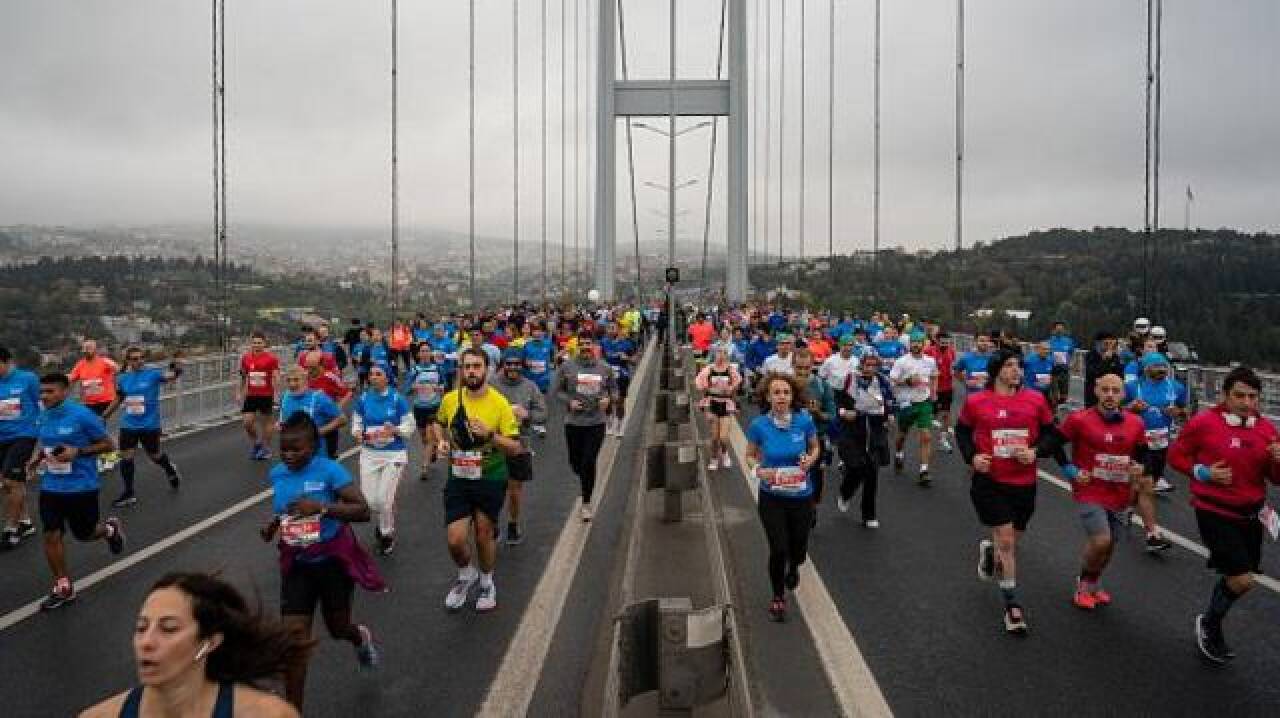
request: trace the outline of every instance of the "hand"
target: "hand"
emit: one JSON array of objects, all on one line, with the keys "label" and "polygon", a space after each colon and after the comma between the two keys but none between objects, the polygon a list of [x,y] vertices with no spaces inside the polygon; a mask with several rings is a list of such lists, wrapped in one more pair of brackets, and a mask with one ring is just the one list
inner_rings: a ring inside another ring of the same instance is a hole
[{"label": "hand", "polygon": [[1031,465],[1035,463],[1037,458],[1035,450],[1030,448],[1020,448],[1015,453],[1015,457],[1018,462],[1024,465]]},{"label": "hand", "polygon": [[569,407],[571,411],[583,411],[585,408],[585,404],[581,401],[577,399],[570,399],[569,403]]},{"label": "hand", "polygon": [[80,455],[80,450],[75,447],[60,445],[54,449],[52,456],[59,461],[66,462],[72,461]]},{"label": "hand", "polygon": [[1142,477],[1145,470],[1143,465],[1140,463],[1132,460],[1128,468],[1131,479],[1136,481]]},{"label": "hand", "polygon": [[1075,483],[1081,485],[1086,485],[1091,481],[1092,477],[1087,469],[1079,470],[1075,479]]},{"label": "hand", "polygon": [[279,525],[279,519],[273,519],[273,520],[261,528],[259,532],[261,539],[265,542],[270,542],[278,529]]},{"label": "hand", "polygon": [[979,473],[986,473],[990,471],[992,458],[989,454],[976,454],[972,460],[972,466],[974,470]]},{"label": "hand", "polygon": [[450,454],[450,443],[446,440],[442,440],[436,443],[436,450],[437,456],[446,457]]},{"label": "hand", "polygon": [[305,517],[323,513],[326,505],[313,499],[301,498],[295,501],[288,507],[290,514],[295,517]]},{"label": "hand", "polygon": [[1144,411],[1148,406],[1145,401],[1139,399],[1130,403],[1129,407],[1132,411],[1140,413]]},{"label": "hand", "polygon": [[1210,466],[1210,482],[1223,485],[1230,485],[1232,482],[1232,470],[1224,461],[1220,460]]},{"label": "hand", "polygon": [[1268,450],[1273,461],[1280,462],[1280,440],[1269,445]]},{"label": "hand", "polygon": [[529,415],[528,411],[525,407],[521,406],[516,406],[512,406],[513,413],[518,420],[523,421],[527,419]]},{"label": "hand", "polygon": [[610,405],[611,401],[610,397],[606,396],[599,399],[598,406],[599,410],[603,411],[607,410]]},{"label": "hand", "polygon": [[838,410],[838,415],[841,419],[846,420],[852,420],[856,418],[857,414],[856,410],[842,408]]},{"label": "hand", "polygon": [[798,464],[801,469],[808,471],[812,465],[816,462],[817,458],[814,454],[806,452],[801,455]]},{"label": "hand", "polygon": [[475,438],[482,440],[486,440],[492,436],[493,432],[491,428],[481,420],[474,418],[468,419],[468,427]]}]

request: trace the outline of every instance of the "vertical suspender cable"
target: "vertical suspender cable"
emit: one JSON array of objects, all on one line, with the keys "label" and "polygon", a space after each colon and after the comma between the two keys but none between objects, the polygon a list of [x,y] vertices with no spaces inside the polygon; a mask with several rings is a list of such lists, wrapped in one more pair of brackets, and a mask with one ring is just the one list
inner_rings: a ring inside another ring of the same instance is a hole
[{"label": "vertical suspender cable", "polygon": [[[709,247],[709,234],[710,228],[718,133],[718,115],[712,118],[712,131],[711,135],[704,221],[701,272],[701,278],[703,293],[707,291],[707,270]],[[727,11],[727,0],[721,0],[721,12],[717,49],[716,80],[721,79],[722,74],[724,45]],[[726,261],[726,272],[728,266]]]},{"label": "vertical suspender cable", "polygon": [[828,78],[828,222],[828,261],[830,277],[833,282],[835,277],[834,258],[834,149],[835,63],[835,0],[829,0],[828,32],[828,53],[829,57]]},{"label": "vertical suspender cable", "polygon": [[[218,268],[220,261],[220,240],[221,218],[220,191],[220,161],[218,136],[219,124],[218,99],[219,93],[218,70],[218,35],[219,29],[218,18],[219,0],[212,0],[211,5],[211,131],[212,157],[213,231],[213,277],[216,296],[218,284]],[[221,330],[220,325],[216,331],[216,335],[220,348],[222,347]]]},{"label": "vertical suspender cable", "polygon": [[224,351],[230,350],[230,323],[228,311],[229,299],[229,286],[228,227],[229,223],[228,196],[226,130],[227,126],[226,111],[226,0],[220,0],[219,7],[218,65],[219,87],[218,100],[220,121],[218,127],[219,141],[220,203],[222,222],[219,235],[219,254],[220,298],[219,320]]},{"label": "vertical suspender cable", "polygon": [[513,75],[513,304],[518,304],[520,300],[519,274],[520,184],[520,149],[519,134],[520,128],[519,79],[519,15],[518,0],[512,0],[513,56],[512,71]]},{"label": "vertical suspender cable", "polygon": [[[641,286],[642,278],[638,217],[638,206],[636,192],[634,150],[631,118],[628,117],[625,125],[628,163],[629,186],[632,214],[632,223],[634,243],[635,279],[635,301],[639,302],[642,298]],[[621,73],[623,81],[629,80],[628,54],[626,40],[624,9],[625,4],[624,0],[619,0],[617,8]]]},{"label": "vertical suspender cable", "polygon": [[391,237],[391,280],[390,303],[393,314],[400,309],[399,298],[399,190],[398,163],[398,7],[397,0],[391,0],[391,184],[391,215],[390,219]]},{"label": "vertical suspender cable", "polygon": [[750,236],[748,247],[748,267],[753,262],[759,239],[759,135],[757,130],[759,119],[759,94],[754,77],[759,74],[761,59],[759,48],[760,33],[759,10],[762,5],[760,0],[756,0],[753,4],[757,21],[751,23],[751,38],[750,51],[754,57],[754,70],[748,86],[749,88],[752,114],[750,124],[751,159],[749,173],[751,180],[749,186],[750,195],[749,203],[751,207]]},{"label": "vertical suspender cable", "polygon": [[1143,233],[1141,243],[1142,266],[1141,271],[1142,280],[1141,289],[1141,312],[1146,315],[1149,311],[1148,258],[1151,228],[1151,131],[1153,68],[1152,58],[1153,10],[1154,0],[1147,0],[1146,13],[1146,40],[1144,48],[1146,71],[1144,85],[1145,94],[1144,111],[1144,172]]},{"label": "vertical suspender cable", "polygon": [[956,110],[955,129],[956,133],[955,198],[955,248],[958,253],[963,246],[963,203],[962,199],[963,183],[964,139],[964,91],[965,57],[965,0],[957,0],[956,91]]},{"label": "vertical suspender cable", "polygon": [[560,289],[562,294],[568,290],[567,276],[566,248],[567,242],[567,166],[566,162],[568,145],[567,140],[567,33],[567,4],[570,0],[561,0],[561,30],[560,34],[561,56],[561,90],[560,94],[561,106],[560,120],[561,132],[561,166],[560,170],[561,198],[560,228],[561,232],[560,261],[561,268],[560,277]]},{"label": "vertical suspender cable", "polygon": [[767,264],[771,246],[769,233],[771,228],[770,211],[772,190],[771,186],[772,150],[772,6],[772,0],[764,0],[765,4],[765,107],[764,158],[763,213],[762,226],[763,233],[761,244],[762,251],[761,261]]},{"label": "vertical suspender cable", "polygon": [[[677,29],[676,0],[669,0],[669,108],[668,156],[669,160],[668,177],[668,241],[669,267],[676,267],[676,166],[677,159],[676,146],[676,132],[677,98],[675,86],[677,75]],[[669,347],[678,346],[679,339],[676,333],[676,306],[674,285],[668,285],[668,313],[669,317],[668,336]]]},{"label": "vertical suspender cable", "polygon": [[541,0],[540,30],[541,78],[541,102],[540,106],[541,122],[540,128],[541,138],[541,184],[541,302],[545,305],[547,298],[547,186],[547,40],[547,0]]},{"label": "vertical suspender cable", "polygon": [[874,77],[873,84],[873,233],[872,275],[873,303],[879,302],[879,278],[878,273],[880,238],[880,200],[881,196],[880,183],[881,147],[880,133],[881,99],[881,0],[875,0],[873,72]]},{"label": "vertical suspender cable", "polygon": [[784,220],[786,172],[785,157],[785,110],[787,98],[785,94],[786,78],[786,26],[787,8],[785,0],[780,3],[779,76],[779,127],[778,140],[779,168],[778,211],[779,247],[778,264],[780,268],[783,262]]},{"label": "vertical suspender cable", "polygon": [[[1151,264],[1155,265],[1158,261],[1159,249],[1160,207],[1161,122],[1162,110],[1162,50],[1163,0],[1156,0],[1155,37],[1155,88],[1153,122],[1152,191],[1152,219]],[[1151,278],[1151,293],[1152,313],[1157,315],[1160,310],[1160,272],[1154,272]]]},{"label": "vertical suspender cable", "polygon": [[798,232],[799,256],[803,260],[805,256],[805,229],[806,225],[805,208],[806,176],[806,69],[806,14],[805,10],[807,3],[801,2],[800,7],[800,47],[799,70],[800,79],[799,148],[799,177],[798,200],[799,225]]},{"label": "vertical suspender cable", "polygon": [[469,187],[468,202],[469,224],[469,290],[471,311],[475,311],[479,308],[475,277],[475,160],[475,0],[469,0],[469,67],[468,71],[469,89],[468,103],[469,111]]},{"label": "vertical suspender cable", "polygon": [[579,89],[581,84],[580,41],[580,10],[581,0],[574,0],[573,29],[573,80],[573,187],[572,191],[573,205],[573,254],[572,289],[575,300],[579,292],[580,251],[579,247],[580,227],[580,196],[581,192],[580,175],[580,153],[581,141],[580,134],[581,106]]}]

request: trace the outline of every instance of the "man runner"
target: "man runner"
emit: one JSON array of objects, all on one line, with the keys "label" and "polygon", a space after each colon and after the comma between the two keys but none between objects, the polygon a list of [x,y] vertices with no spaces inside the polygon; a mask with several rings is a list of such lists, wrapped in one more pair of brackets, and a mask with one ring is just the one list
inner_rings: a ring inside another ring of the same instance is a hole
[{"label": "man runner", "polygon": [[[116,374],[118,370],[118,364],[109,357],[99,355],[96,340],[86,339],[82,344],[82,356],[72,368],[69,379],[78,389],[81,404],[101,417],[116,398]],[[118,459],[118,454],[114,448],[102,454],[98,460],[99,470],[106,471],[114,468]]]},{"label": "man runner", "polygon": [[623,436],[623,424],[625,417],[625,404],[631,380],[631,369],[635,361],[637,351],[635,343],[625,336],[620,335],[618,325],[612,322],[607,325],[606,336],[600,342],[601,351],[606,362],[614,372],[617,388],[617,399],[610,404],[606,433],[618,437]]},{"label": "man runner", "polygon": [[24,537],[34,535],[35,529],[26,505],[26,465],[32,459],[37,441],[37,421],[40,410],[40,383],[34,373],[17,367],[8,348],[0,345],[0,475],[6,495],[4,507],[5,522],[0,547],[15,548]]},{"label": "man runner", "polygon": [[592,520],[592,501],[597,469],[596,462],[605,434],[605,416],[615,396],[615,379],[611,367],[596,356],[593,335],[584,331],[578,337],[578,354],[560,365],[555,382],[556,397],[569,409],[563,420],[570,465],[579,479],[582,499],[580,514],[584,522]]},{"label": "man runner", "polygon": [[280,371],[280,364],[276,356],[266,350],[266,337],[260,330],[251,333],[250,350],[242,356],[240,362],[241,380],[237,388],[235,397],[237,401],[243,400],[241,411],[243,428],[252,444],[250,458],[259,461],[269,460],[272,456],[270,447],[275,428],[273,417],[277,393],[276,389]]},{"label": "man runner", "polygon": [[933,420],[933,405],[937,392],[938,367],[934,359],[924,355],[924,336],[913,336],[910,340],[910,352],[896,361],[890,372],[889,378],[899,399],[899,407],[897,415],[898,433],[895,445],[895,469],[898,474],[902,472],[905,458],[904,449],[907,436],[913,427],[918,430],[920,446],[920,468],[916,484],[927,488],[931,483],[928,464],[931,457],[931,435]]},{"label": "man runner", "polygon": [[125,351],[125,370],[118,376],[116,397],[103,414],[105,420],[123,406],[123,415],[119,423],[119,446],[122,457],[119,466],[123,487],[121,495],[111,503],[114,508],[123,508],[137,503],[134,485],[136,466],[134,459],[137,446],[141,444],[149,459],[164,470],[171,489],[177,489],[181,481],[180,474],[168,455],[160,450],[161,429],[160,390],[163,384],[175,380],[182,372],[176,362],[171,363],[168,370],[145,366],[142,349],[132,345]]},{"label": "man runner", "polygon": [[525,364],[521,350],[508,349],[503,352],[503,368],[492,384],[510,402],[513,413],[520,424],[521,452],[506,457],[508,469],[507,492],[506,496],[508,516],[506,531],[506,543],[513,546],[522,543],[524,537],[519,528],[524,483],[533,479],[533,453],[529,446],[528,433],[530,427],[544,425],[547,418],[547,407],[542,393],[534,382],[524,376]]}]

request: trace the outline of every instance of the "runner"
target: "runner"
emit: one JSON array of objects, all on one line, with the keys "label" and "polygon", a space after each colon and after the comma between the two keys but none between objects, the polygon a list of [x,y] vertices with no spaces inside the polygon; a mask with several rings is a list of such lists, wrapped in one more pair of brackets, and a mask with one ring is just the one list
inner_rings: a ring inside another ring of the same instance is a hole
[{"label": "runner", "polygon": [[894,466],[897,473],[902,473],[905,458],[904,449],[906,439],[912,428],[916,428],[919,438],[920,468],[916,483],[922,487],[930,486],[929,464],[932,449],[931,438],[933,419],[933,406],[936,399],[938,370],[934,358],[923,355],[924,345],[924,336],[913,336],[910,341],[910,352],[896,361],[888,377],[895,388],[899,407],[897,413],[898,436],[896,440]]},{"label": "runner", "polygon": [[123,487],[121,495],[111,503],[114,508],[123,508],[137,503],[134,485],[136,466],[134,459],[137,446],[141,444],[149,459],[164,470],[171,489],[178,489],[182,480],[178,470],[167,454],[160,451],[161,427],[160,394],[161,385],[175,380],[183,372],[176,361],[170,363],[168,370],[144,366],[143,353],[139,347],[131,346],[125,350],[125,370],[118,375],[116,397],[103,414],[105,420],[122,406],[124,413],[119,423],[118,444],[122,457],[119,466]]},{"label": "runner", "polygon": [[1070,397],[1070,369],[1077,347],[1075,339],[1069,335],[1066,324],[1061,321],[1055,321],[1052,326],[1048,342],[1053,360],[1052,377],[1051,407],[1056,411]]},{"label": "runner", "polygon": [[[539,390],[545,394],[550,386],[554,370],[554,360],[555,350],[553,344],[548,338],[545,324],[541,323],[532,324],[531,339],[524,345],[525,368],[525,375],[538,386]],[[545,434],[545,426],[541,432]]]},{"label": "runner", "polygon": [[[351,622],[355,584],[369,591],[381,592],[387,588],[376,566],[355,537],[349,523],[369,521],[370,507],[347,470],[339,463],[317,454],[320,437],[312,419],[299,411],[285,420],[280,437],[281,462],[272,467],[269,476],[274,492],[272,499],[273,518],[259,532],[266,543],[279,534],[281,585],[280,613],[285,624],[299,637],[310,640],[314,614],[318,605],[331,638],[353,644],[359,665],[367,669],[377,668],[381,653],[368,626]],[[303,708],[307,667],[306,659],[291,662],[285,676],[285,697],[301,712]]]},{"label": "runner", "polygon": [[5,522],[0,544],[0,548],[14,548],[25,538],[35,534],[35,528],[26,505],[26,466],[33,457],[37,441],[37,421],[40,410],[40,382],[34,373],[17,367],[8,347],[0,346],[0,475],[6,495],[4,509]]},{"label": "runner", "polygon": [[305,660],[311,644],[282,623],[253,612],[239,590],[213,575],[201,573],[169,573],[153,584],[137,616],[132,639],[138,686],[93,706],[81,714],[81,718],[136,718],[159,715],[208,715],[211,705],[213,718],[233,718],[238,707],[240,714],[268,718],[298,718],[298,710],[283,700],[253,684],[282,677],[291,663]]},{"label": "runner", "polygon": [[1051,408],[1055,406],[1053,402],[1053,377],[1054,363],[1049,342],[1043,339],[1033,346],[1033,351],[1024,358],[1024,368],[1028,387],[1042,394],[1050,404]]},{"label": "runner", "polygon": [[762,376],[774,373],[790,375],[794,374],[793,365],[794,338],[790,334],[783,332],[776,335],[776,353],[766,358],[762,363],[759,370]]},{"label": "runner", "polygon": [[850,334],[843,334],[839,339],[839,351],[826,359],[821,365],[817,374],[833,388],[841,388],[845,386],[846,380],[849,376],[858,372],[858,359],[854,353],[854,337]]},{"label": "runner", "polygon": [[[354,396],[339,372],[325,370],[319,357],[313,354],[307,357],[305,363],[307,373],[306,388],[323,392],[331,400],[335,403],[340,413],[344,415]],[[339,454],[341,439],[341,425],[328,432],[321,434],[329,458],[336,460]]]},{"label": "runner", "polygon": [[[109,357],[99,355],[96,340],[86,339],[82,344],[82,356],[73,367],[69,378],[78,392],[81,404],[99,416],[104,416],[107,409],[116,398],[116,374],[118,370],[118,364]],[[115,467],[119,459],[119,453],[113,448],[100,455],[97,464],[100,471],[108,471]]]},{"label": "runner", "polygon": [[934,403],[934,428],[939,431],[938,438],[939,447],[945,452],[951,453],[953,448],[949,437],[953,435],[951,420],[951,412],[954,399],[954,368],[956,357],[951,335],[943,331],[937,331],[923,353],[933,358],[938,369],[936,399]]},{"label": "runner", "polygon": [[362,493],[368,498],[369,509],[376,520],[375,537],[379,553],[384,556],[393,554],[395,546],[395,505],[398,486],[408,462],[408,450],[406,442],[415,432],[414,415],[405,399],[391,387],[386,369],[381,364],[375,364],[369,374],[369,387],[356,401],[352,412],[351,429],[352,435],[360,446],[359,468]]},{"label": "runner", "polygon": [[524,537],[519,528],[524,484],[533,479],[533,454],[528,441],[528,430],[534,426],[544,426],[547,419],[547,408],[544,397],[538,386],[524,376],[525,363],[521,349],[506,349],[503,355],[502,371],[496,377],[493,385],[510,403],[513,414],[520,424],[521,452],[506,457],[508,470],[507,491],[506,495],[508,515],[506,531],[506,543],[513,546],[522,543]]},{"label": "runner", "polygon": [[890,325],[884,328],[879,339],[874,341],[872,345],[881,359],[881,372],[888,376],[894,365],[898,359],[907,353],[907,347],[902,343],[897,330],[894,326]]},{"label": "runner", "polygon": [[560,366],[555,380],[556,396],[568,409],[563,421],[570,465],[579,479],[582,499],[580,514],[584,523],[593,520],[592,501],[597,469],[596,462],[605,434],[605,417],[611,403],[615,400],[616,384],[612,369],[595,355],[593,336],[585,331],[578,335],[579,354]]},{"label": "runner", "polygon": [[700,405],[704,411],[710,434],[709,448],[711,457],[707,467],[708,471],[731,467],[728,449],[729,428],[737,411],[736,403],[733,399],[742,383],[742,377],[729,361],[729,354],[723,347],[717,346],[712,353],[712,362],[703,368],[695,378],[695,387],[705,395]]},{"label": "runner", "polygon": [[1085,362],[1084,402],[1086,407],[1091,407],[1098,401],[1094,386],[1098,378],[1107,374],[1113,374],[1123,377],[1125,363],[1118,350],[1118,341],[1113,333],[1103,330],[1096,335],[1094,346],[1086,355]]},{"label": "runner", "polygon": [[[453,611],[461,609],[475,584],[480,583],[474,609],[482,613],[496,609],[496,586],[493,579],[497,551],[496,530],[500,518],[509,476],[506,458],[521,452],[523,448],[519,440],[520,426],[508,401],[486,382],[489,372],[488,355],[476,346],[463,351],[460,356],[461,386],[444,396],[437,418],[447,438],[441,441],[438,453],[450,457],[449,475],[443,493],[448,549],[459,573],[445,600],[446,609]],[[477,566],[472,561],[470,545],[472,532],[475,540]]]},{"label": "runner", "polygon": [[796,349],[794,356],[794,376],[804,388],[807,399],[806,408],[815,425],[821,451],[819,458],[809,470],[811,481],[814,487],[813,497],[814,509],[813,520],[816,526],[817,510],[821,505],[825,486],[825,467],[830,464],[831,456],[830,444],[827,435],[827,428],[837,412],[831,388],[825,381],[815,374],[813,369],[815,361],[810,349]]},{"label": "runner", "polygon": [[1223,402],[1199,413],[1188,422],[1171,447],[1168,458],[1170,466],[1191,478],[1191,500],[1202,540],[1209,551],[1209,566],[1220,574],[1205,611],[1195,618],[1196,640],[1203,657],[1216,664],[1223,664],[1235,656],[1225,641],[1223,621],[1234,603],[1254,586],[1254,574],[1260,573],[1261,547],[1264,528],[1274,540],[1280,532],[1280,520],[1266,499],[1266,481],[1280,486],[1280,439],[1274,426],[1258,412],[1261,382],[1256,373],[1247,367],[1237,367],[1228,372],[1222,383]]},{"label": "runner", "polygon": [[840,422],[836,443],[843,466],[843,476],[836,507],[842,512],[846,512],[853,495],[861,488],[861,518],[865,527],[874,529],[880,526],[877,516],[876,505],[879,467],[889,464],[889,448],[886,424],[888,419],[887,408],[895,405],[896,401],[891,384],[879,371],[879,357],[872,351],[863,355],[857,375],[848,375],[841,390],[836,393],[837,412]]},{"label": "runner", "polygon": [[1185,420],[1187,416],[1188,396],[1187,387],[1171,376],[1171,366],[1166,356],[1158,352],[1149,352],[1143,356],[1141,363],[1142,378],[1125,384],[1125,399],[1127,407],[1143,419],[1146,429],[1148,446],[1153,458],[1152,476],[1155,480],[1154,491],[1158,493],[1170,493],[1176,488],[1164,476],[1168,448],[1175,421]]},{"label": "runner", "polygon": [[69,398],[71,381],[66,374],[50,373],[40,379],[40,394],[43,407],[36,424],[38,443],[27,465],[28,475],[40,475],[39,509],[42,523],[44,552],[54,580],[52,591],[40,604],[40,609],[46,611],[61,607],[77,598],[68,570],[63,535],[68,529],[79,542],[104,541],[113,555],[120,555],[125,543],[124,526],[116,516],[99,521],[99,499],[100,481],[95,457],[115,448],[99,415]]},{"label": "runner", "polygon": [[265,334],[256,330],[251,335],[250,350],[241,357],[240,364],[241,380],[237,387],[235,398],[237,402],[243,400],[241,412],[243,426],[252,445],[249,457],[254,460],[263,461],[271,458],[270,446],[275,425],[272,417],[276,400],[276,387],[280,370],[279,360],[267,350]]},{"label": "runner", "polygon": [[1041,395],[1029,389],[1020,388],[1023,376],[1021,359],[1016,353],[1001,351],[992,358],[987,370],[987,389],[967,397],[958,420],[956,434],[963,457],[973,470],[970,495],[980,522],[991,530],[991,539],[981,539],[979,546],[979,576],[986,581],[997,575],[1004,604],[1004,626],[1009,633],[1024,634],[1028,628],[1024,610],[1017,600],[1016,544],[1026,529],[1035,507],[1037,449],[1041,449],[1053,431],[1051,411]]},{"label": "runner", "polygon": [[695,357],[704,357],[709,350],[712,342],[716,336],[715,328],[708,315],[700,314],[697,320],[689,325],[687,330]]},{"label": "runner", "polygon": [[436,414],[446,387],[442,352],[435,350],[427,343],[418,344],[417,361],[410,369],[406,377],[405,392],[411,394],[414,420],[423,445],[422,460],[419,478],[423,481],[429,480],[429,468],[437,460],[436,447],[441,440],[436,422]]},{"label": "runner", "polygon": [[625,402],[628,395],[634,363],[638,352],[634,342],[620,334],[617,323],[608,323],[606,330],[606,335],[600,342],[600,347],[603,357],[613,371],[617,388],[617,397],[609,406],[606,433],[618,437],[623,436],[623,425],[625,417]]},{"label": "runner", "polygon": [[980,333],[974,336],[975,345],[973,350],[960,355],[953,365],[953,372],[960,377],[966,387],[966,397],[983,391],[988,383],[988,366],[994,355],[990,336]]},{"label": "runner", "polygon": [[1059,451],[1055,451],[1064,474],[1071,483],[1078,514],[1087,537],[1073,599],[1074,606],[1087,610],[1111,604],[1111,595],[1101,587],[1100,577],[1111,559],[1115,543],[1127,533],[1129,510],[1141,488],[1144,473],[1152,467],[1142,421],[1121,408],[1124,388],[1119,377],[1108,375],[1099,379],[1095,386],[1099,401],[1094,407],[1069,414],[1052,440],[1057,443],[1068,442],[1072,445],[1072,456],[1069,463]]},{"label": "runner", "polygon": [[808,537],[813,524],[814,506],[812,498],[815,489],[809,470],[819,458],[821,450],[814,421],[805,409],[807,400],[803,386],[792,375],[772,373],[763,377],[758,390],[758,400],[768,411],[754,418],[748,427],[746,462],[758,484],[758,511],[769,545],[768,567],[772,596],[768,610],[772,619],[778,622],[786,621],[787,609],[785,589],[795,590],[799,582],[799,568],[806,560]]},{"label": "runner", "polygon": [[297,366],[289,368],[286,374],[286,391],[282,393],[280,401],[279,423],[281,427],[295,412],[303,412],[317,425],[321,438],[321,444],[330,459],[337,457],[337,442],[341,428],[349,422],[341,409],[328,394],[320,390],[309,388],[307,371]]}]

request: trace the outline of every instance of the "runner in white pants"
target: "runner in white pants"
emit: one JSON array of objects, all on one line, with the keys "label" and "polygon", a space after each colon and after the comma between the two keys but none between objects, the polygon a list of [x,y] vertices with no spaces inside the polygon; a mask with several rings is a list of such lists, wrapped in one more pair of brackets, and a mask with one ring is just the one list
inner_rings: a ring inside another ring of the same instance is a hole
[{"label": "runner in white pants", "polygon": [[386,371],[381,364],[375,364],[370,370],[368,377],[369,388],[360,396],[354,406],[352,418],[352,433],[361,448],[359,462],[361,489],[366,497],[376,523],[375,535],[378,551],[384,556],[393,553],[395,544],[394,506],[397,488],[408,462],[408,448],[405,440],[413,436],[416,428],[412,411],[404,397],[390,387]]}]

